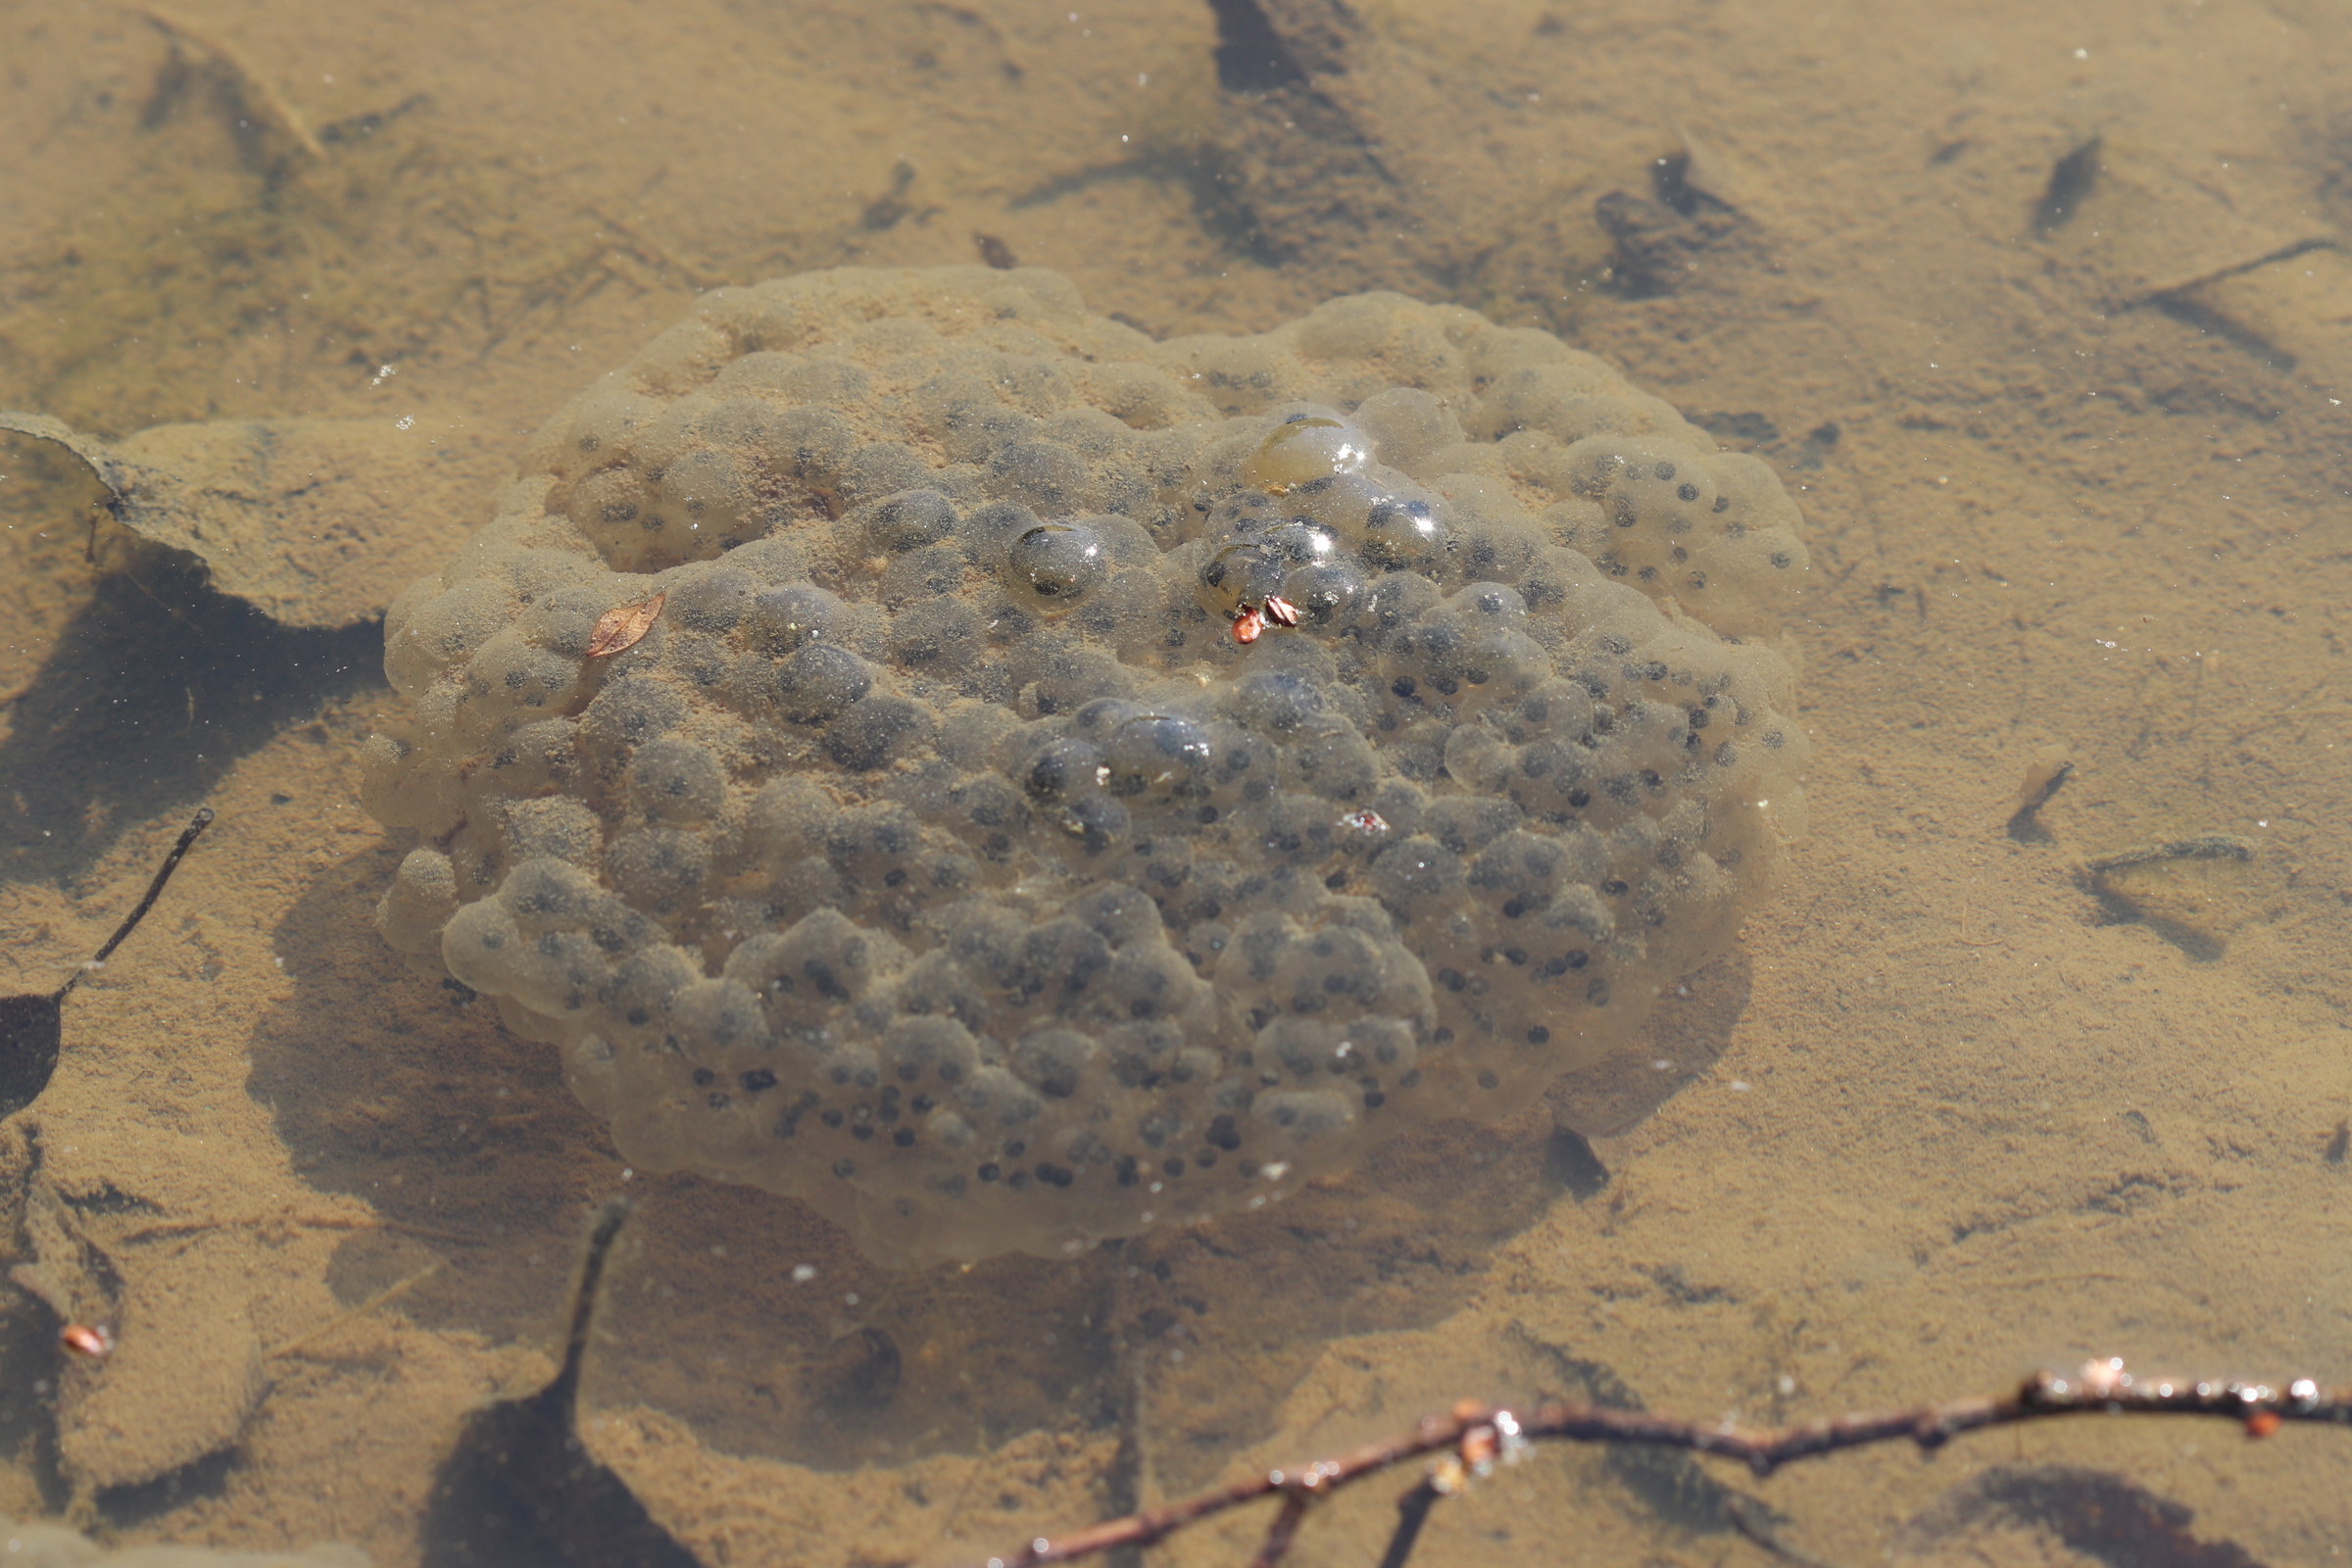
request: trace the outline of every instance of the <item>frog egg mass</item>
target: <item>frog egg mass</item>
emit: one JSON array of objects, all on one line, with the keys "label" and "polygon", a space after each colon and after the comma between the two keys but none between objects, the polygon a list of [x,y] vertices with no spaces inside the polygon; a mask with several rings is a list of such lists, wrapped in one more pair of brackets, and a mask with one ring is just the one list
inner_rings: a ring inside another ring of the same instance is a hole
[{"label": "frog egg mass", "polygon": [[[508,1025],[563,1051],[569,1083],[635,1165],[751,1183],[807,1201],[890,1262],[1050,1253],[1265,1201],[1420,1122],[1502,1115],[1628,1040],[1658,989],[1722,954],[1798,827],[1805,744],[1774,639],[1806,561],[1796,510],[1764,463],[1720,452],[1668,407],[1549,335],[1384,293],[1340,299],[1262,336],[1153,339],[1095,315],[1051,271],[834,270],[705,296],[692,316],[555,416],[487,527],[388,613],[386,665],[401,710],[368,745],[368,807],[416,840],[377,912],[391,945],[497,1001]],[[661,599],[649,631],[617,654],[589,657],[599,618]]]}]

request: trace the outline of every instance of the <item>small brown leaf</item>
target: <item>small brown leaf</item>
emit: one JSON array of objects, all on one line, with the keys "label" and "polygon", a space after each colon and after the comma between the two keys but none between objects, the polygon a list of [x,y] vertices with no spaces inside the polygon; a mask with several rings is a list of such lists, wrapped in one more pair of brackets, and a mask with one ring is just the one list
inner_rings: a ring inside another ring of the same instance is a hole
[{"label": "small brown leaf", "polygon": [[585,656],[590,659],[606,658],[624,652],[644,638],[660,614],[664,603],[665,593],[658,592],[649,599],[638,603],[618,606],[606,612],[595,624]]}]

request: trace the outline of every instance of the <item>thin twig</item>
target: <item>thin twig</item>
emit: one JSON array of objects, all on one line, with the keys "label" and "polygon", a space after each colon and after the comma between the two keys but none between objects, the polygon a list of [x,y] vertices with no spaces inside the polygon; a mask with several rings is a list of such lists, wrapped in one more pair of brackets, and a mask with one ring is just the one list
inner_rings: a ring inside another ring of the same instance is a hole
[{"label": "thin twig", "polygon": [[272,122],[314,161],[325,162],[325,150],[289,102],[236,48],[158,5],[142,4],[133,7],[166,35],[195,46],[226,69],[255,116]]},{"label": "thin twig", "polygon": [[203,831],[215,818],[215,812],[209,807],[198,809],[188,827],[183,830],[151,881],[142,898],[91,959],[79,966],[54,995],[54,1002],[62,1003],[87,973],[96,971],[131,934],[157,902],[172,874]]},{"label": "thin twig", "polygon": [[444,1260],[436,1259],[425,1267],[398,1281],[329,1320],[263,1352],[264,1360],[284,1356],[349,1323],[381,1307],[436,1274],[444,1267]]},{"label": "thin twig", "polygon": [[2352,1388],[2325,1389],[2308,1377],[2280,1387],[2261,1383],[2136,1378],[2114,1358],[2092,1361],[2075,1374],[2036,1373],[2009,1395],[1763,1429],[1698,1424],[1632,1409],[1566,1403],[1546,1403],[1522,1418],[1506,1408],[1464,1400],[1449,1415],[1423,1417],[1410,1432],[1298,1469],[1275,1469],[1193,1497],[1057,1537],[1038,1536],[1016,1550],[988,1560],[988,1568],[1021,1568],[1071,1561],[1122,1546],[1151,1544],[1199,1521],[1277,1494],[1285,1500],[1254,1560],[1258,1568],[1271,1568],[1283,1557],[1310,1502],[1409,1459],[1437,1454],[1422,1485],[1430,1496],[1413,1514],[1414,1493],[1399,1502],[1400,1522],[1383,1568],[1400,1568],[1430,1503],[1524,1454],[1533,1442],[1622,1443],[1682,1449],[1740,1460],[1759,1478],[1796,1460],[1904,1440],[1932,1451],[1963,1433],[2053,1417],[2097,1412],[2231,1418],[2258,1438],[2290,1421],[2352,1426]]},{"label": "thin twig", "polygon": [[2086,859],[2082,867],[2094,877],[2104,877],[2110,873],[2176,859],[2226,859],[2243,863],[2254,860],[2257,851],[2256,841],[2236,835],[2214,833],[2179,840],[2144,844]]},{"label": "thin twig", "polygon": [[356,1231],[382,1231],[471,1247],[488,1247],[498,1245],[495,1239],[390,1220],[371,1215],[306,1215],[278,1213],[272,1214],[157,1221],[112,1239],[112,1244],[126,1246],[230,1228],[291,1226],[298,1228]]}]

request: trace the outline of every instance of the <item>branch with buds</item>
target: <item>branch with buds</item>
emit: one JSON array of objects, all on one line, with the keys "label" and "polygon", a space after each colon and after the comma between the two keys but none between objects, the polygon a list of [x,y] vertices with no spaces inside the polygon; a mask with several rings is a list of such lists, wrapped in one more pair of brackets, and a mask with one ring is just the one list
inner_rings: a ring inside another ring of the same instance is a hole
[{"label": "branch with buds", "polygon": [[1524,1413],[1465,1400],[1445,1417],[1424,1417],[1410,1432],[1298,1468],[1277,1469],[1204,1494],[1059,1537],[1037,1537],[1015,1551],[988,1559],[987,1568],[1025,1568],[1079,1559],[1120,1547],[1148,1545],[1200,1521],[1273,1495],[1281,1502],[1252,1561],[1252,1568],[1276,1568],[1313,1505],[1348,1486],[1414,1458],[1427,1458],[1422,1480],[1398,1499],[1398,1522],[1381,1568],[1403,1568],[1430,1508],[1544,1441],[1646,1445],[1742,1460],[1760,1478],[1794,1460],[1903,1440],[1931,1452],[1956,1437],[1979,1430],[2067,1415],[2112,1413],[2220,1417],[2238,1422],[2250,1438],[2268,1437],[2289,1421],[2352,1426],[2352,1388],[2325,1389],[2308,1377],[2283,1385],[2133,1376],[2119,1357],[2092,1361],[2074,1374],[2036,1373],[2008,1395],[1759,1430],[1691,1423],[1638,1410],[1553,1402]]}]

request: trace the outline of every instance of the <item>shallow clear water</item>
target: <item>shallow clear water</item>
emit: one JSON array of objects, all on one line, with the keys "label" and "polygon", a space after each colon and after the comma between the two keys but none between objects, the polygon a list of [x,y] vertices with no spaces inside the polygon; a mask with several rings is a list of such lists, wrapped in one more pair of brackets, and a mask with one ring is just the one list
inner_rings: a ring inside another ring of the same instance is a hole
[{"label": "shallow clear water", "polygon": [[[375,604],[457,548],[543,418],[715,286],[831,265],[1036,264],[1151,335],[1267,329],[1335,294],[1384,287],[1554,331],[1777,470],[1805,511],[1812,578],[1795,631],[1812,830],[1733,952],[1663,999],[1620,1122],[1579,1141],[1540,1105],[1499,1130],[1443,1129],[1264,1213],[1061,1259],[887,1272],[788,1200],[624,1168],[544,1048],[381,946],[370,913],[403,851],[358,808],[359,749],[387,702],[375,623],[262,611],[90,524],[95,486],[51,445],[0,445],[0,992],[51,990],[112,930],[199,803],[220,813],[146,925],[68,1001],[55,1081],[0,1128],[0,1190],[20,1283],[0,1319],[0,1515],[64,1519],[106,1540],[265,1549],[345,1542],[383,1565],[420,1560],[427,1494],[470,1410],[549,1378],[591,1208],[636,1191],[582,1373],[589,1447],[702,1562],[947,1563],[1396,1430],[1460,1396],[1637,1398],[1656,1411],[1764,1423],[1999,1390],[2028,1369],[2118,1353],[2153,1370],[2352,1381],[2347,1208],[2345,644],[2350,267],[2331,245],[2352,210],[2351,13],[2321,3],[1854,4],[1136,5],[1110,9],[922,4],[304,8],[223,1],[195,11],[0,5],[0,401],[110,438],[179,421],[356,420],[344,479],[389,519],[363,537]],[[1414,1559],[1765,1560],[1735,1516],[1814,1559],[1874,1561],[2334,1561],[2352,1544],[2352,1450],[2338,1432],[2101,1420],[1829,1459],[1760,1483],[1732,1469],[1550,1450],[1438,1510]],[[1318,1510],[1294,1560],[1376,1561],[1401,1477]],[[47,1297],[113,1318],[114,1356],[68,1362]],[[1156,1548],[1188,1563],[1247,1552],[1258,1516]],[[2213,834],[2251,857],[2130,858]],[[2036,816],[2013,814],[2059,761],[2074,768]]]}]

